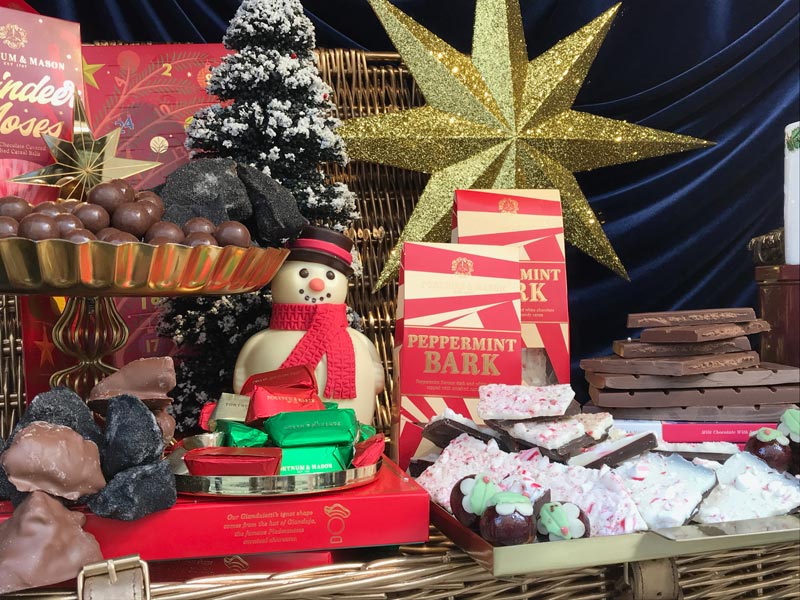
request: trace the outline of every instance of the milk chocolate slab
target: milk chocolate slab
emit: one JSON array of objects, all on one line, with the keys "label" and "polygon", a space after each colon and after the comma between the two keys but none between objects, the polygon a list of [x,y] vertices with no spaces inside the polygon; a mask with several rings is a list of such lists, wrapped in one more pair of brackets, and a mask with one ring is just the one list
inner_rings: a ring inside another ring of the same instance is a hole
[{"label": "milk chocolate slab", "polygon": [[712,422],[752,422],[777,423],[785,410],[797,407],[791,404],[777,405],[739,406],[718,407],[714,406],[697,406],[654,408],[645,407],[633,408],[621,408],[599,407],[590,402],[583,406],[584,412],[610,412],[615,419],[630,420],[687,421]]},{"label": "milk chocolate slab", "polygon": [[759,361],[758,353],[754,351],[683,357],[641,358],[622,358],[615,355],[589,359],[585,359],[580,362],[580,367],[586,371],[606,373],[620,373],[636,375],[662,375],[681,376],[735,370],[757,365]]},{"label": "milk chocolate slab", "polygon": [[644,342],[637,340],[618,340],[613,342],[612,350],[616,355],[626,358],[676,356],[692,356],[708,354],[719,354],[752,350],[751,345],[747,337],[742,336],[735,338],[705,342],[679,344],[681,343],[667,344],[661,343],[657,344]]},{"label": "milk chocolate slab", "polygon": [[684,325],[693,325],[727,323],[737,323],[757,319],[754,310],[748,307],[741,308],[729,308],[675,311],[640,313],[629,313],[627,324],[627,328],[666,327]]},{"label": "milk chocolate slab", "polygon": [[619,390],[607,389],[599,390],[591,385],[589,390],[592,401],[596,406],[603,406],[611,408],[638,408],[642,407],[659,408],[697,406],[708,406],[723,407],[727,406],[784,405],[800,401],[800,384],[786,384],[778,386],[758,386],[738,388],[700,388],[653,390]]},{"label": "milk chocolate slab", "polygon": [[800,368],[791,366],[762,362],[760,365],[739,370],[695,375],[677,376],[639,375],[587,372],[585,374],[586,379],[590,384],[599,389],[610,388],[618,390],[637,390],[641,389],[658,390],[688,388],[705,388],[767,386],[779,386],[800,383]]},{"label": "milk chocolate slab", "polygon": [[713,324],[709,325],[662,327],[641,330],[640,338],[642,342],[667,343],[691,343],[732,338],[763,332],[770,331],[771,327],[767,321],[761,320],[754,320],[749,322],[737,323]]}]

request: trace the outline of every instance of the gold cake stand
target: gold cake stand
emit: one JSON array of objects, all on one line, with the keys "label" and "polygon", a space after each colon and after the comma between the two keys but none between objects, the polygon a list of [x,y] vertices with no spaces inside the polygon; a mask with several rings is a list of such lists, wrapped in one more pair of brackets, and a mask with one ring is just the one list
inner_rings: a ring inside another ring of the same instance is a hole
[{"label": "gold cake stand", "polygon": [[53,374],[50,379],[50,386],[68,386],[84,398],[97,381],[116,370],[102,359],[125,346],[128,338],[128,329],[112,298],[126,296],[173,296],[237,294],[256,291],[269,283],[288,255],[288,250],[275,248],[198,246],[194,248],[177,244],[153,245],[142,243],[113,244],[100,241],[91,241],[78,244],[58,239],[35,241],[22,238],[0,239],[0,294],[67,296],[66,305],[52,331],[53,343],[60,351],[76,360],[76,364]]}]

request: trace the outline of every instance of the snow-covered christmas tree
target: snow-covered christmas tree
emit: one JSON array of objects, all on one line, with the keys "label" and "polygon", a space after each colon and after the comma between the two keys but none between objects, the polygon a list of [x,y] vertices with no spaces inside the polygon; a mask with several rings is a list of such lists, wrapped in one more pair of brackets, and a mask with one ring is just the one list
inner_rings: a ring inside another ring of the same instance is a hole
[{"label": "snow-covered christmas tree", "polygon": [[332,115],[331,89],[319,76],[313,52],[315,41],[312,23],[304,14],[300,0],[244,0],[231,22],[223,41],[227,48],[237,51],[226,56],[219,67],[213,70],[207,89],[222,101],[197,113],[187,130],[187,146],[208,156],[223,156],[257,167],[281,183],[293,193],[306,217],[313,221],[339,224],[354,217],[355,206],[353,196],[343,184],[327,184],[319,168],[321,163],[346,163],[342,139],[334,132],[338,122]]},{"label": "snow-covered christmas tree", "polygon": [[[207,91],[218,96],[222,103],[197,112],[187,131],[187,146],[199,156],[225,157],[257,167],[279,181],[293,193],[304,216],[312,222],[341,230],[356,216],[354,196],[345,185],[327,183],[319,165],[329,162],[344,164],[346,159],[341,138],[334,132],[338,122],[333,116],[332,91],[319,75],[313,52],[315,42],[313,26],[304,14],[300,0],[243,0],[223,39],[226,46],[234,50],[211,75]],[[168,299],[164,301],[159,323],[159,333],[174,340],[178,347],[179,364],[173,409],[179,431],[188,431],[196,426],[200,406],[231,390],[233,366],[240,349],[248,338],[269,324],[271,301],[268,291],[238,296]]]}]

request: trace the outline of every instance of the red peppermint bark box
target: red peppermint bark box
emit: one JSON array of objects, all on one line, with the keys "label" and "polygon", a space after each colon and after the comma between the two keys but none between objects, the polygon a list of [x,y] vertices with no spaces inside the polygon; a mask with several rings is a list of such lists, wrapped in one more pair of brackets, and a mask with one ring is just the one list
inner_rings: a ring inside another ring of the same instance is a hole
[{"label": "red peppermint bark box", "polygon": [[453,241],[472,244],[491,244],[518,247],[520,255],[520,280],[523,351],[524,381],[530,385],[540,385],[557,382],[548,379],[546,374],[552,371],[558,383],[570,383],[569,327],[563,224],[559,190],[551,189],[537,190],[456,190],[454,204]]},{"label": "red peppermint bark box", "polygon": [[396,339],[395,430],[395,453],[403,469],[419,447],[419,427],[410,425],[426,422],[449,407],[463,416],[480,422],[476,411],[479,386],[492,383],[520,384],[521,378],[520,294],[519,289],[519,252],[513,247],[459,244],[428,244],[406,242],[403,248],[398,296]]},{"label": "red peppermint bark box", "polygon": [[[257,499],[197,499],[180,495],[175,506],[135,521],[123,521],[101,518],[87,512],[85,529],[96,537],[105,559],[138,553],[143,560],[166,560],[215,556],[305,551],[420,543],[428,540],[429,494],[385,457],[376,480],[367,485],[342,491],[311,495]],[[0,502],[0,523],[12,513],[11,502]]]}]

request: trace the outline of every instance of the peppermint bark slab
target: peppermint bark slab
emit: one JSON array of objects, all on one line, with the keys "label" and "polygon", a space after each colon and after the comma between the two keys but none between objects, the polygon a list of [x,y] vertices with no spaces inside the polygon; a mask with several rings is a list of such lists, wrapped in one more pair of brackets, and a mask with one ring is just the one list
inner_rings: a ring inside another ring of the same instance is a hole
[{"label": "peppermint bark slab", "polygon": [[655,448],[657,444],[657,437],[652,433],[638,433],[614,440],[609,440],[588,448],[584,451],[572,457],[568,461],[569,466],[579,466],[587,468],[600,468],[604,466],[614,467],[631,458]]},{"label": "peppermint bark slab", "polygon": [[570,406],[575,409],[573,402],[575,393],[569,384],[561,384],[546,386],[531,386],[517,385],[491,384],[478,387],[480,399],[477,408],[478,415],[484,420],[522,420],[542,418],[552,418],[564,416]]},{"label": "peppermint bark slab", "polygon": [[640,313],[632,313],[628,315],[627,328],[660,327],[665,327],[681,325],[713,324],[722,323],[735,323],[754,320],[756,316],[754,310],[748,307],[730,308],[672,311]]},{"label": "peppermint bark slab", "polygon": [[724,407],[741,406],[752,407],[756,405],[786,405],[800,400],[800,384],[786,384],[778,386],[733,387],[650,390],[625,390],[599,389],[590,385],[589,392],[594,406],[621,408],[642,408],[698,407],[703,406]]},{"label": "peppermint bark slab", "polygon": [[750,351],[752,347],[747,337],[741,336],[735,338],[694,343],[647,343],[637,339],[627,340],[617,340],[612,343],[612,351],[617,355],[625,358],[675,356],[694,356],[708,354],[719,354],[731,352]]},{"label": "peppermint bark slab", "polygon": [[771,328],[768,322],[763,320],[754,320],[748,322],[690,326],[660,327],[641,330],[640,338],[641,342],[665,343],[692,343],[731,338],[769,331]]},{"label": "peppermint bark slab", "polygon": [[681,376],[695,374],[700,374],[739,369],[757,365],[759,361],[758,352],[738,352],[715,355],[707,355],[688,357],[667,357],[654,359],[648,358],[623,358],[613,355],[598,358],[584,359],[580,362],[580,367],[586,371],[609,373],[620,373],[638,375],[660,375]]}]

